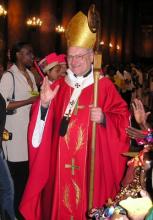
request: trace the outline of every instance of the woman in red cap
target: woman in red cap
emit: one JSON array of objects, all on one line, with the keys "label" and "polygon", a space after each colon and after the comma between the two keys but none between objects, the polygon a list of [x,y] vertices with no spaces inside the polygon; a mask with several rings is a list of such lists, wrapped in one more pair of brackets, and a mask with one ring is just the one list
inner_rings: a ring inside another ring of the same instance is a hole
[{"label": "woman in red cap", "polygon": [[44,73],[47,74],[49,81],[51,84],[60,77],[60,68],[61,68],[59,64],[59,58],[57,54],[55,53],[51,53],[42,60],[39,63],[40,66]]}]

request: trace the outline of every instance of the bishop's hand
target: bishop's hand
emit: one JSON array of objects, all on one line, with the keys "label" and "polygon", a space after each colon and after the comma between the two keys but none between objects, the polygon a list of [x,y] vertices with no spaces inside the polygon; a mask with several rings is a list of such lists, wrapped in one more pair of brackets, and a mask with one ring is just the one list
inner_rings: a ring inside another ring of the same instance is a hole
[{"label": "bishop's hand", "polygon": [[43,81],[43,83],[41,87],[40,98],[42,107],[47,108],[52,100],[56,95],[58,91],[59,87],[59,85],[57,85],[53,91],[50,87],[49,81],[47,76],[46,76]]},{"label": "bishop's hand", "polygon": [[102,111],[100,107],[91,107],[90,112],[90,117],[91,121],[95,122],[99,124],[104,123],[105,119],[104,113]]}]

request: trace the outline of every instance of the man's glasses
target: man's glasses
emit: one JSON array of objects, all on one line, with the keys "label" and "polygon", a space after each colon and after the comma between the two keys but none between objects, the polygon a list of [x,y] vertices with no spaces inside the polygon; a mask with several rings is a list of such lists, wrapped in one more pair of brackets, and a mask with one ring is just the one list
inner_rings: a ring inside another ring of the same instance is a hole
[{"label": "man's glasses", "polygon": [[82,61],[86,55],[90,53],[91,52],[87,52],[87,53],[73,56],[72,55],[68,55],[67,58],[69,62],[70,60],[70,62],[74,59],[78,61]]}]

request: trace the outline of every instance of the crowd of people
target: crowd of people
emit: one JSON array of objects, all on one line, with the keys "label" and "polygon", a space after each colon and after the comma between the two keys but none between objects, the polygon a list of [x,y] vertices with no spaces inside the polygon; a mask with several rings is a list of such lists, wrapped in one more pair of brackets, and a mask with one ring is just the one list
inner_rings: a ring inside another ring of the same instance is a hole
[{"label": "crowd of people", "polygon": [[[102,68],[100,75],[98,93],[98,106],[93,108],[94,68],[94,46],[96,39],[96,34],[91,32],[88,26],[87,17],[80,11],[71,20],[67,27],[66,33],[67,47],[67,54],[57,54],[53,52],[43,58],[35,61],[32,46],[26,42],[19,42],[13,45],[10,52],[9,68],[5,71],[0,69],[1,74],[0,87],[1,114],[0,125],[0,210],[0,215],[6,220],[24,220],[53,220],[57,219],[84,220],[89,217],[102,220],[106,216],[94,215],[87,216],[90,187],[89,183],[90,173],[92,133],[92,124],[96,122],[96,137],[94,186],[93,207],[103,207],[109,198],[113,200],[120,191],[121,181],[125,175],[127,160],[122,154],[130,150],[130,138],[135,139],[140,138],[144,140],[149,135],[148,130],[147,118],[150,112],[145,113],[144,106],[152,109],[152,76],[147,92],[149,99],[145,97],[146,81],[139,66],[132,64],[125,66],[121,65],[117,67],[108,65]],[[117,220],[127,219],[138,220],[145,219],[146,213],[142,216],[132,215],[130,211],[125,209],[124,215],[111,215],[108,219]],[[136,121],[143,131],[133,128],[129,128],[132,109]],[[12,133],[12,139],[2,142],[4,128]],[[147,199],[151,194],[146,186],[145,192],[148,190]]]},{"label": "crowd of people", "polygon": [[[43,79],[37,76],[35,77],[36,72],[32,73],[35,67],[33,65],[34,56],[32,48],[30,44],[26,42],[17,42],[12,48],[10,52],[10,64],[11,62],[10,68],[3,72],[0,83],[0,93],[3,97],[4,102],[1,101],[1,107],[5,101],[6,104],[6,110],[3,112],[6,112],[6,119],[5,128],[13,134],[12,140],[4,141],[3,144],[3,149],[2,153],[4,153],[10,173],[12,177],[9,184],[14,185],[14,189],[12,190],[12,194],[15,193],[12,197],[12,208],[14,205],[14,208],[17,219],[22,219],[21,215],[18,210],[19,205],[21,201],[22,196],[28,177],[29,173],[28,152],[27,134],[31,104],[35,102],[38,97],[38,90],[41,86],[41,82]],[[43,73],[48,75],[48,80],[49,78],[51,84],[55,80],[57,80],[61,76],[63,76],[64,70],[64,66],[66,66],[66,62],[64,53],[58,56],[53,52],[44,59],[48,61],[48,69],[44,70],[42,69]],[[5,207],[7,212],[11,207],[8,202],[8,207]],[[1,113],[4,121],[4,115],[2,110]],[[7,179],[6,178],[6,183],[9,187]],[[11,219],[13,219],[12,214],[8,213],[11,215]],[[41,67],[41,60],[39,66]],[[37,85],[35,84],[37,79]],[[12,180],[13,178],[13,184],[12,184]],[[11,193],[11,190],[8,191]]]}]

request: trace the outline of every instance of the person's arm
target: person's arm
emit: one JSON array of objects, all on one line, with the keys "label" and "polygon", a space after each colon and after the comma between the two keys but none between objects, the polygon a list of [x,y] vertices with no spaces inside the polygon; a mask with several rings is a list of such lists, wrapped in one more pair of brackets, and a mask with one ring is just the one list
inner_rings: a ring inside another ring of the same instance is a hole
[{"label": "person's arm", "polygon": [[46,121],[48,111],[50,104],[52,100],[56,95],[58,91],[59,87],[60,86],[56,86],[54,90],[51,89],[50,86],[49,82],[47,77],[45,77],[43,83],[41,87],[40,98],[40,103],[39,110],[35,127],[34,132],[32,138],[32,144],[35,148],[39,147],[39,146],[41,142],[44,130],[44,128]]},{"label": "person's arm", "polygon": [[30,98],[26,100],[14,101],[10,101],[8,105],[7,106],[7,110],[13,110],[27,105],[35,103],[33,102],[36,101],[37,97],[36,96],[34,97],[30,97]]},{"label": "person's arm", "polygon": [[33,134],[32,139],[32,144],[35,148],[39,147],[40,144],[42,139],[43,134],[46,121],[48,109],[50,107],[46,108],[42,107],[40,103],[37,119],[36,122],[36,123]]},{"label": "person's arm", "polygon": [[132,127],[128,127],[127,129],[126,127],[126,131],[129,137],[133,139],[145,139],[147,135],[148,134],[145,134],[142,130],[138,130],[138,129]]},{"label": "person's arm", "polygon": [[44,121],[45,121],[46,116],[48,109],[49,108],[43,108],[45,107],[41,106],[41,120]]},{"label": "person's arm", "polygon": [[38,98],[36,97],[31,97],[26,100],[20,100],[18,101],[12,100],[13,88],[13,78],[11,74],[6,72],[2,77],[1,81],[0,82],[0,92],[4,98],[6,102],[6,109],[9,110],[13,110],[21,107],[27,105],[31,104]]},{"label": "person's arm", "polygon": [[[0,140],[2,138],[2,134],[5,127],[6,113],[6,106],[5,101],[1,95],[0,93],[0,104],[1,102],[0,107]],[[1,142],[0,144],[1,146]]]},{"label": "person's arm", "polygon": [[41,102],[41,106],[44,108],[48,108],[49,105],[52,100],[56,95],[58,91],[59,87],[59,85],[57,85],[53,91],[50,87],[50,85],[48,79],[48,77],[45,77],[43,81],[43,83],[41,87],[40,98]]},{"label": "person's arm", "polygon": [[132,103],[133,111],[136,122],[138,123],[141,129],[146,130],[149,128],[150,128],[150,126],[147,122],[147,119],[150,114],[150,112],[145,112],[144,107],[141,101],[142,100],[134,99],[134,101]]}]

